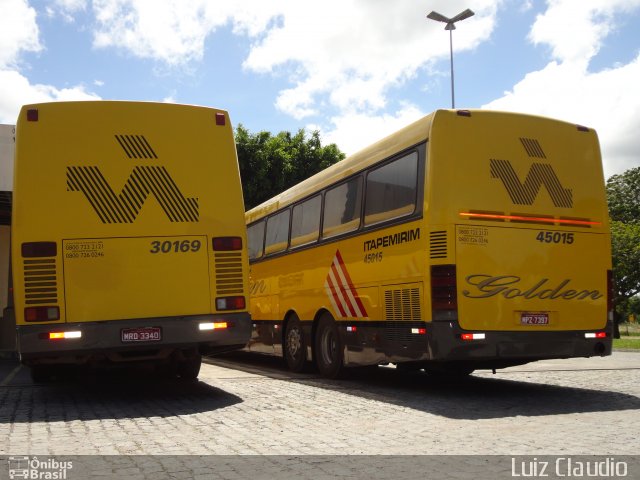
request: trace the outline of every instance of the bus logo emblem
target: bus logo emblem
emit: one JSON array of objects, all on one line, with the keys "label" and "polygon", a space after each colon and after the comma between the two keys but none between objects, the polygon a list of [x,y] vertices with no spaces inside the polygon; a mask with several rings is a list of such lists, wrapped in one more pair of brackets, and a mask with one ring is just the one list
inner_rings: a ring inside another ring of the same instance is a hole
[{"label": "bus logo emblem", "polygon": [[155,166],[138,166],[134,168],[121,192],[116,194],[97,166],[91,167],[67,167],[67,191],[82,192],[93,208],[103,223],[133,223],[137,217],[148,196],[153,195],[171,222],[199,222],[199,210],[198,199],[185,197],[169,174],[165,167]]},{"label": "bus logo emblem", "polygon": [[490,159],[490,168],[491,178],[500,179],[507,191],[513,203],[519,205],[533,205],[536,198],[541,187],[545,187],[550,196],[555,207],[570,208],[573,206],[572,190],[564,188],[551,165],[540,163],[533,163],[526,177],[524,182],[521,182],[510,161],[502,160]]},{"label": "bus logo emblem", "polygon": [[337,250],[334,257],[324,284],[326,292],[335,311],[339,313],[341,317],[346,317],[367,318],[367,313],[361,300],[358,295],[349,275],[339,250]]}]

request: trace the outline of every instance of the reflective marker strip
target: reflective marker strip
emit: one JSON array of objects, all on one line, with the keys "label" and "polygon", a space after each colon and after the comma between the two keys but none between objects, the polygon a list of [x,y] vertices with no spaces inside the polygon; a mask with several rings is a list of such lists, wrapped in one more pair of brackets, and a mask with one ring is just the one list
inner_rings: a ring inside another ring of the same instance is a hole
[{"label": "reflective marker strip", "polygon": [[81,331],[70,331],[66,332],[50,332],[49,335],[49,339],[64,339],[81,338],[82,334]]}]

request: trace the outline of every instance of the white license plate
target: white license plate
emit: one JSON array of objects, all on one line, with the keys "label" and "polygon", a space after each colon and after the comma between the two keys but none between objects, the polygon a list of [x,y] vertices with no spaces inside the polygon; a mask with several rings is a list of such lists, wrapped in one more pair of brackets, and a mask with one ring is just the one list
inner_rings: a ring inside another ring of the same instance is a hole
[{"label": "white license plate", "polygon": [[541,313],[521,313],[521,325],[549,325],[549,314],[545,312]]},{"label": "white license plate", "polygon": [[127,328],[121,330],[121,339],[123,343],[132,342],[141,342],[160,341],[162,337],[161,327],[140,327],[138,328]]}]

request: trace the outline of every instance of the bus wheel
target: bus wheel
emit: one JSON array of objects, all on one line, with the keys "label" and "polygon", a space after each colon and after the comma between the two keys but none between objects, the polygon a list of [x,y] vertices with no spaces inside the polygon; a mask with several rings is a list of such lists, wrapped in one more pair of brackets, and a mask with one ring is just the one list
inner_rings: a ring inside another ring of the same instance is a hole
[{"label": "bus wheel", "polygon": [[201,354],[197,354],[192,357],[190,357],[178,363],[177,368],[177,372],[180,378],[184,380],[196,380],[198,376],[201,366]]},{"label": "bus wheel", "polygon": [[305,369],[306,363],[306,348],[303,331],[299,319],[294,313],[289,319],[286,329],[284,343],[284,355],[288,368],[294,372],[301,372]]},{"label": "bus wheel", "polygon": [[318,369],[323,376],[329,378],[338,378],[342,372],[343,368],[343,348],[336,323],[331,316],[327,314],[323,314],[320,318],[315,337],[315,356]]}]

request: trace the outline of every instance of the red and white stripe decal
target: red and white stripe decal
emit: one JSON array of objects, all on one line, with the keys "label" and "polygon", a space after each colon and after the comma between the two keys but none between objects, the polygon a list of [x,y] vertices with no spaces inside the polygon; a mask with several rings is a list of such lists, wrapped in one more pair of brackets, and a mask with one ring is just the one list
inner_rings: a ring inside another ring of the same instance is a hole
[{"label": "red and white stripe decal", "polygon": [[363,304],[358,295],[349,275],[339,250],[337,250],[325,281],[325,289],[333,307],[335,312],[341,317],[367,318],[367,313]]}]

